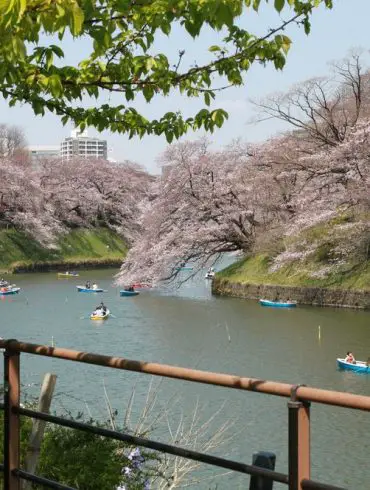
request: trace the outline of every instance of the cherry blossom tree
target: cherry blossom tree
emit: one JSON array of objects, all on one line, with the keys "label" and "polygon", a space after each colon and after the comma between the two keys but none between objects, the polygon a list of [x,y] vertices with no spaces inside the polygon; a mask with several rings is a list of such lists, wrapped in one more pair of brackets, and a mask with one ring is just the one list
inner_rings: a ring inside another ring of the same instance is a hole
[{"label": "cherry blossom tree", "polygon": [[205,139],[200,141],[180,143],[167,148],[160,161],[165,168],[164,176],[156,185],[156,198],[150,203],[143,215],[141,223],[144,233],[134,244],[118,276],[118,282],[171,280],[177,277],[183,263],[196,262],[195,272],[210,261],[215,261],[222,253],[240,250],[251,251],[257,234],[267,229],[284,211],[283,201],[280,192],[273,179],[260,170],[249,157],[248,148],[241,144],[234,144],[222,151],[211,152]]},{"label": "cherry blossom tree", "polygon": [[40,243],[52,243],[55,236],[62,230],[54,214],[54,207],[47,201],[45,201],[44,196],[40,188],[37,176],[33,171],[29,164],[16,158],[0,158],[0,222],[3,224],[14,226],[28,233],[37,239]]},{"label": "cherry blossom tree", "polygon": [[111,228],[123,236],[128,244],[141,233],[137,218],[141,213],[142,202],[149,197],[149,187],[154,178],[136,164],[129,162],[121,164],[113,164],[106,161],[98,161],[94,159],[64,160],[53,159],[40,161],[36,169],[15,156],[11,158],[0,158],[0,221],[5,224],[14,226],[29,234],[41,243],[51,246],[60,234],[76,227],[95,227],[99,226]]},{"label": "cherry blossom tree", "polygon": [[138,218],[140,211],[141,201],[147,197],[149,189],[149,184],[155,179],[138,165],[130,162],[120,163],[112,163],[102,160],[86,159],[52,160],[40,162],[39,176],[40,184],[46,199],[55,208],[55,216],[65,227],[102,226],[109,227],[120,233],[129,243],[139,233]]},{"label": "cherry blossom tree", "polygon": [[[153,191],[154,199],[147,202],[141,220],[143,234],[135,242],[117,277],[119,284],[140,281],[169,281],[178,277],[183,263],[191,263],[194,274],[207,264],[214,262],[222,253],[240,250],[246,253],[259,253],[267,251],[274,259],[274,269],[290,261],[303,260],[324,247],[330,265],[354,264],[369,258],[370,238],[369,216],[370,212],[370,120],[360,118],[352,129],[347,130],[346,139],[334,146],[317,147],[315,152],[310,142],[291,132],[260,144],[248,145],[238,140],[221,151],[211,151],[207,141],[187,142],[169,146],[161,158],[164,171],[161,180],[155,183]],[[317,233],[314,239],[308,240],[306,234],[315,229],[324,231]]]},{"label": "cherry blossom tree", "polygon": [[[273,269],[292,261],[303,260],[321,250],[326,252],[320,254],[328,264],[322,271],[322,276],[334,270],[337,266],[352,267],[369,260],[370,234],[369,217],[370,211],[370,121],[360,121],[347,135],[347,139],[333,148],[327,147],[311,154],[301,154],[297,162],[286,162],[287,175],[294,175],[295,187],[290,197],[290,205],[295,212],[285,225],[282,235],[290,238],[284,251],[275,258]],[[310,230],[317,230],[309,240]]]}]

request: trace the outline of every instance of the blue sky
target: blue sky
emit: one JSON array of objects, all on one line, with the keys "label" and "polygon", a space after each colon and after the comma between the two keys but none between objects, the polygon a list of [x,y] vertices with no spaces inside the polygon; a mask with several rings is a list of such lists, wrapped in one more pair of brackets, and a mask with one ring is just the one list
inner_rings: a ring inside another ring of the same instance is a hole
[{"label": "blue sky", "polygon": [[[368,26],[370,15],[370,0],[334,0],[334,10],[318,9],[313,16],[311,34],[306,36],[302,29],[294,28],[286,33],[294,40],[284,71],[276,72],[272,66],[264,68],[260,66],[253,67],[246,77],[244,86],[227,90],[220,93],[213,107],[224,107],[229,113],[229,119],[222,128],[209,137],[215,146],[221,146],[228,143],[234,138],[241,137],[251,142],[264,139],[285,128],[277,121],[269,121],[257,124],[248,123],[255,113],[249,99],[259,99],[273,92],[288,90],[291,85],[310,78],[327,74],[329,70],[328,63],[333,60],[343,58],[351,48],[363,47],[367,51],[370,47],[370,30]],[[35,116],[29,107],[25,106],[8,107],[4,101],[0,99],[0,122],[19,125],[24,129],[29,143],[35,145],[57,144],[70,133],[71,125],[63,126],[56,116],[49,114],[43,117]],[[142,164],[151,172],[158,173],[156,160],[167,144],[164,137],[149,136],[141,140],[137,139],[128,140],[125,136],[104,132],[100,135],[108,140],[108,146],[111,150],[110,155],[117,160],[130,159]],[[156,48],[175,57],[179,49],[185,49],[185,63],[201,62],[207,55],[208,46],[220,43],[220,35],[210,31],[206,32],[194,43],[178,29],[174,29],[169,40],[165,36],[157,41]],[[182,110],[186,116],[194,114],[202,105],[200,100],[190,100],[175,94],[166,98],[157,98],[149,105],[139,100],[135,107],[147,117],[156,117],[165,111]],[[279,18],[270,6],[263,5],[258,15],[250,12],[245,13],[239,23],[256,33],[265,33],[267,28],[279,24]],[[69,40],[63,45],[68,62],[77,61],[88,47],[84,41],[74,42]],[[193,139],[204,134],[200,132],[196,134],[188,134],[187,139]],[[120,102],[116,96],[112,96],[111,101],[116,103]],[[97,135],[96,130],[90,129],[88,134]]]}]

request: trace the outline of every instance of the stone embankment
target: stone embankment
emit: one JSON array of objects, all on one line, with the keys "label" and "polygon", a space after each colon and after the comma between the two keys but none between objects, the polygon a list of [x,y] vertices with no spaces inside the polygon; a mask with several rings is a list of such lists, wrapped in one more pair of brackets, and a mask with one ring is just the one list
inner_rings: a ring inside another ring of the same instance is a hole
[{"label": "stone embankment", "polygon": [[318,306],[326,306],[343,307],[363,309],[370,309],[370,291],[361,290],[335,289],[315,287],[296,287],[269,285],[244,284],[232,282],[222,278],[215,277],[212,283],[212,293],[216,295],[222,295],[255,300],[262,299],[285,301],[289,299],[300,304]]}]

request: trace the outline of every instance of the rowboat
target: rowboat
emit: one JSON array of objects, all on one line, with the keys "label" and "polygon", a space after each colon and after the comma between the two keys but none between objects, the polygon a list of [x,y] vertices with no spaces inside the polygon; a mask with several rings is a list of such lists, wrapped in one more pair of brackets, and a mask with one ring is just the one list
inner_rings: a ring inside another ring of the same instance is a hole
[{"label": "rowboat", "polygon": [[132,285],[135,290],[140,289],[148,289],[152,287],[150,284],[146,283],[136,283],[132,284]]},{"label": "rowboat", "polygon": [[271,301],[263,299],[260,299],[259,301],[262,306],[266,306],[283,308],[287,308],[296,307],[298,303],[289,301],[285,302]]},{"label": "rowboat", "polygon": [[176,267],[175,270],[178,271],[189,271],[193,270],[193,267],[185,266],[181,266],[183,267]]},{"label": "rowboat", "polygon": [[11,287],[9,288],[1,288],[0,291],[0,296],[10,295],[17,294],[19,293],[20,289],[19,287]]},{"label": "rowboat", "polygon": [[369,364],[363,361],[356,361],[356,363],[355,364],[347,362],[343,359],[337,358],[337,364],[338,368],[343,369],[350,370],[356,372],[366,373],[370,373],[370,368]]},{"label": "rowboat", "polygon": [[89,293],[101,293],[105,291],[101,288],[87,288],[83,286],[76,286],[78,291],[78,292]]},{"label": "rowboat", "polygon": [[98,315],[97,313],[99,312],[94,312],[90,315],[90,319],[93,320],[105,320],[109,317],[110,313],[110,311],[111,310],[107,309],[104,315],[101,311]]},{"label": "rowboat", "polygon": [[120,296],[123,297],[123,296],[126,297],[139,295],[139,291],[120,290]]},{"label": "rowboat", "polygon": [[68,272],[61,272],[57,273],[57,276],[60,277],[79,277],[79,274],[76,272],[70,272],[66,271]]}]

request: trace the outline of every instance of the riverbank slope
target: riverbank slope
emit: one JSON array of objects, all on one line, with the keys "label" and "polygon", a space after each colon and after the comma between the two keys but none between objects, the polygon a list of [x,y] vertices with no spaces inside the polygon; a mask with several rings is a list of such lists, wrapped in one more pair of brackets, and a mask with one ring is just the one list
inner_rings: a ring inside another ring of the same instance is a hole
[{"label": "riverbank slope", "polygon": [[283,301],[289,299],[294,300],[301,304],[362,308],[370,308],[370,261],[361,266],[354,267],[347,270],[329,274],[324,277],[312,277],[312,269],[303,267],[302,264],[290,264],[275,271],[271,271],[271,258],[266,255],[258,255],[239,260],[217,274],[212,285],[212,292],[217,295],[223,295],[254,299],[264,298],[273,300],[277,298]]},{"label": "riverbank slope", "polygon": [[0,230],[0,273],[12,273],[32,271],[42,271],[92,267],[120,266],[127,252],[127,247],[122,237],[108,229],[102,228],[94,229],[76,229],[62,236],[58,239],[54,248],[47,248],[20,231],[14,229]]}]

